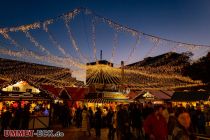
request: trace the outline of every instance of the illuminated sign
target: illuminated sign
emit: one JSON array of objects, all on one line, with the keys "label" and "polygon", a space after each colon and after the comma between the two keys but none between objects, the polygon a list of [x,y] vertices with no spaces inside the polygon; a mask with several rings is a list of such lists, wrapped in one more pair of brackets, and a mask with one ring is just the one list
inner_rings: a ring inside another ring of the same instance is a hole
[{"label": "illuminated sign", "polygon": [[15,93],[11,93],[10,95],[9,93],[9,97],[33,97],[33,95],[29,93],[25,93],[19,94]]},{"label": "illuminated sign", "polygon": [[154,95],[150,94],[152,93],[147,92],[142,96],[145,98],[149,98],[154,99]]},{"label": "illuminated sign", "polygon": [[127,99],[129,98],[124,95],[124,94],[117,92],[107,92],[103,93],[103,95],[104,98],[119,99]]}]

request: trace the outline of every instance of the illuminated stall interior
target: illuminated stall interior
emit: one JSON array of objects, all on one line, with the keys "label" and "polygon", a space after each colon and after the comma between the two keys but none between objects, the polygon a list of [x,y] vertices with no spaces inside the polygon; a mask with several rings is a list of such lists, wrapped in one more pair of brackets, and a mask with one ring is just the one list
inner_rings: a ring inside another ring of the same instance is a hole
[{"label": "illuminated stall interior", "polygon": [[95,111],[96,107],[105,108],[110,108],[110,107],[115,110],[116,110],[116,106],[120,104],[128,104],[130,101],[126,95],[121,93],[122,92],[111,92],[103,91],[105,92],[89,93],[85,96],[85,102],[86,106],[93,108]]},{"label": "illuminated stall interior", "polygon": [[51,101],[51,97],[46,93],[33,86],[32,86],[25,81],[20,81],[16,83],[9,85],[1,90],[0,93],[1,100],[0,101],[0,114],[1,114],[6,111],[7,108],[9,108],[9,112],[10,110],[14,117],[14,115],[15,109],[16,111],[19,107],[23,109],[27,106],[29,107],[29,111],[31,116],[31,120],[38,118],[39,118],[39,120],[43,121],[43,124],[38,123],[36,120],[29,123],[29,128],[44,128],[49,127],[50,112],[51,104],[50,106]]},{"label": "illuminated stall interior", "polygon": [[184,92],[175,92],[172,97],[171,99],[172,101],[172,105],[175,106],[184,106],[184,107],[188,106],[201,107],[202,111],[205,105],[210,105],[210,93],[205,91],[200,92],[198,91],[184,91],[186,92],[182,91]]}]

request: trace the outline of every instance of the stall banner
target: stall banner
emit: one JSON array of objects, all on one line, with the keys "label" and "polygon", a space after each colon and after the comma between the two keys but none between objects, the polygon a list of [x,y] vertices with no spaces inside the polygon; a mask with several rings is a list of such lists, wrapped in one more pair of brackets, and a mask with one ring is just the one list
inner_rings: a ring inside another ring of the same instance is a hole
[{"label": "stall banner", "polygon": [[155,96],[148,92],[146,92],[143,96],[144,98],[149,99],[154,99],[155,97]]},{"label": "stall banner", "polygon": [[128,99],[128,97],[127,97],[123,94],[119,92],[104,92],[103,94],[103,98],[110,99]]},{"label": "stall banner", "polygon": [[10,97],[33,97],[33,94],[27,93],[18,94],[14,93],[10,93],[9,96]]}]

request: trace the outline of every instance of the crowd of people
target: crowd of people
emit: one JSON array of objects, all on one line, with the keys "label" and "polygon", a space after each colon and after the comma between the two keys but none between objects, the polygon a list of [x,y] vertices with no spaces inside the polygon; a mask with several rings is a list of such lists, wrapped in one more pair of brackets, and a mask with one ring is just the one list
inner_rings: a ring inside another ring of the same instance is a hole
[{"label": "crowd of people", "polygon": [[[119,140],[128,140],[133,138],[137,139],[154,140],[196,140],[195,133],[202,134],[206,134],[206,126],[207,122],[210,122],[210,110],[208,106],[204,111],[199,107],[195,107],[188,105],[186,107],[178,106],[172,107],[171,103],[167,103],[163,105],[155,105],[150,102],[143,104],[139,103],[123,104],[118,105],[116,108],[112,107],[97,107],[96,109],[90,108],[92,107],[81,106],[77,108],[69,107],[67,103],[61,104],[54,104],[52,114],[52,122],[60,121],[65,129],[72,125],[74,125],[79,129],[86,135],[91,136],[92,134],[91,132],[94,128],[95,132],[95,136],[100,139],[101,135],[101,128],[108,128],[108,139],[113,140],[117,138]],[[22,108],[20,103],[17,108],[11,110],[11,108],[7,107],[5,112],[1,116],[1,134],[3,134],[3,130],[10,129],[28,129],[30,114],[29,110],[30,106],[29,104],[23,107]]]},{"label": "crowd of people", "polygon": [[[110,107],[110,108],[104,107],[106,108],[97,107],[95,111],[91,107],[87,108],[86,106],[82,107],[75,108],[70,108],[69,109],[67,105],[63,105],[62,109],[58,109],[61,112],[60,117],[63,123],[63,127],[68,127],[73,124],[78,128],[82,130],[86,136],[87,133],[91,137],[91,129],[95,128],[95,136],[100,139],[101,133],[101,128],[107,127],[109,131],[107,135],[110,140],[114,140],[116,135],[118,140],[128,140],[133,137],[137,139],[154,140],[197,140],[195,133],[206,134],[205,126],[208,119],[204,113],[200,108],[196,108],[196,110],[193,106],[181,107],[173,107],[170,103],[162,105],[155,105],[150,102],[143,105],[139,103],[127,104],[123,104],[119,105],[115,108]],[[57,111],[53,113],[58,113]]]},{"label": "crowd of people", "polygon": [[1,116],[0,121],[1,119],[1,132],[0,134],[2,135],[4,130],[12,129],[15,130],[27,130],[29,126],[30,112],[29,113],[30,106],[28,105],[23,106],[25,107],[21,107],[21,103],[20,105],[19,103],[17,108],[11,108],[7,106],[5,111]]}]

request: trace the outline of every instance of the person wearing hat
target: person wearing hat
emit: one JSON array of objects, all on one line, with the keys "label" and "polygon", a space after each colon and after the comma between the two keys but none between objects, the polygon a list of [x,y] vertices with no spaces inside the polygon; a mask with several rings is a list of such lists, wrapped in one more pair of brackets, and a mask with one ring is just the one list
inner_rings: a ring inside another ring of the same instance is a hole
[{"label": "person wearing hat", "polygon": [[197,140],[197,139],[193,134],[193,129],[191,129],[191,121],[190,116],[186,109],[184,107],[181,107],[177,108],[177,109],[175,114],[177,119],[177,123],[174,129],[173,130],[172,136],[172,140]]}]

